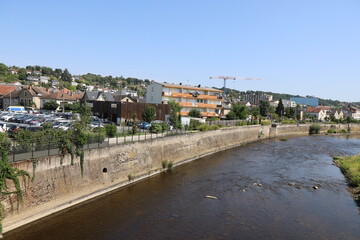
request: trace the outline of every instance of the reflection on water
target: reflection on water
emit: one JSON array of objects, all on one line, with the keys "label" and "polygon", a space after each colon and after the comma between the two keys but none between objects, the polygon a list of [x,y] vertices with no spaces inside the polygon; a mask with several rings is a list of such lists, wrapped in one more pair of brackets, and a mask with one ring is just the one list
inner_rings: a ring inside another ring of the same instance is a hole
[{"label": "reflection on water", "polygon": [[[163,174],[95,200],[36,222],[6,234],[6,239],[25,239],[29,240],[54,239],[214,239],[358,239],[360,234],[360,215],[347,187],[345,180],[338,168],[332,164],[332,155],[350,155],[360,153],[360,141],[358,137],[310,137],[292,138],[285,142],[276,140],[265,141],[236,148],[208,156],[191,163],[175,168],[172,173]],[[217,196],[217,200],[205,198],[205,195]],[[317,191],[313,186],[319,186]]]}]

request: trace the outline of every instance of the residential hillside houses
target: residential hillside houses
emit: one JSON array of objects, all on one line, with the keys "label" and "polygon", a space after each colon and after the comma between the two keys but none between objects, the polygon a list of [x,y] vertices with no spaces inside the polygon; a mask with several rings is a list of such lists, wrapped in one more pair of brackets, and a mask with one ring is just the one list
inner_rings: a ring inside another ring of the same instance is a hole
[{"label": "residential hillside houses", "polygon": [[201,87],[201,85],[195,86],[184,85],[180,84],[153,82],[147,86],[146,103],[154,103],[161,104],[159,103],[167,104],[171,101],[175,101],[182,107],[181,114],[183,116],[188,116],[191,109],[198,109],[200,112],[202,117],[221,117],[221,112],[224,99],[222,96],[223,91],[217,89],[206,87]]},{"label": "residential hillside houses", "polygon": [[308,107],[305,111],[305,113],[308,117],[313,118],[314,116],[315,120],[320,121],[324,121],[326,117],[327,116],[325,111],[321,108],[317,107],[317,108],[312,107]]}]

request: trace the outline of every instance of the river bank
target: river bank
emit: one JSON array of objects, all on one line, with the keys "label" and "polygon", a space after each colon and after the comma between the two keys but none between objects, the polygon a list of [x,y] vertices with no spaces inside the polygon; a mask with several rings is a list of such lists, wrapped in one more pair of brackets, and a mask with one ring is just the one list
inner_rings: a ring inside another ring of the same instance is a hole
[{"label": "river bank", "polygon": [[[70,156],[66,156],[61,163],[60,156],[53,156],[37,159],[37,166],[30,160],[14,163],[16,167],[36,174],[35,180],[29,184],[24,194],[24,202],[17,211],[11,212],[11,202],[16,205],[16,199],[4,199],[3,201],[7,215],[4,221],[4,233],[18,227],[57,212],[123,187],[156,175],[161,172],[162,161],[170,161],[176,166],[186,163],[207,155],[252,142],[276,137],[301,136],[308,135],[310,125],[286,125],[264,126],[256,125],[231,128],[214,131],[188,134],[156,139],[152,141],[132,143],[89,150],[85,152],[84,175],[82,175],[78,158],[72,166]],[[329,128],[344,129],[351,128],[351,134],[360,132],[360,125],[337,124],[332,126],[326,125],[322,126],[321,132],[325,133]]]},{"label": "river bank", "polygon": [[348,182],[350,190],[352,193],[354,197],[354,199],[357,203],[360,208],[360,155],[354,155],[356,156],[351,156],[341,157],[337,156],[333,157],[334,159],[335,164],[339,167],[341,171],[344,175]]}]

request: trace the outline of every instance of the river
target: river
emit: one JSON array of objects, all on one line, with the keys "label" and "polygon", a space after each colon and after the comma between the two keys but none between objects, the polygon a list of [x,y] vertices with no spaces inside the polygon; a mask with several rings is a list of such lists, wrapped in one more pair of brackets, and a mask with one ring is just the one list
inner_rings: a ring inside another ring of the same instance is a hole
[{"label": "river", "polygon": [[[115,239],[326,239],[360,239],[360,217],[359,210],[349,192],[344,178],[339,169],[332,164],[332,155],[351,155],[360,153],[360,136],[308,136],[306,137],[290,138],[286,141],[274,140],[267,140],[235,148],[207,156],[193,162],[174,168],[172,172],[165,173],[48,217],[5,234],[5,239],[27,240],[64,239],[84,239],[88,240]],[[206,195],[215,196],[219,199],[208,199]]]}]

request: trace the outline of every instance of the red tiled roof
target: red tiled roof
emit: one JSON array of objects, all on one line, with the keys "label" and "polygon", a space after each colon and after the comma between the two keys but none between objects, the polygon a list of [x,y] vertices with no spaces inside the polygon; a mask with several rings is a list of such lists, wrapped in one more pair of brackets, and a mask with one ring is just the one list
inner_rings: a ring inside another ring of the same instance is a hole
[{"label": "red tiled roof", "polygon": [[4,96],[13,91],[17,89],[17,87],[13,86],[0,85],[0,95],[3,95]]},{"label": "red tiled roof", "polygon": [[306,111],[306,112],[311,113],[318,113],[322,111],[322,108],[313,108],[309,107]]},{"label": "red tiled roof", "polygon": [[80,99],[83,97],[83,93],[79,93],[77,94],[68,89],[65,88],[51,94],[47,95],[41,98],[46,99],[63,100],[71,100],[75,101]]}]

